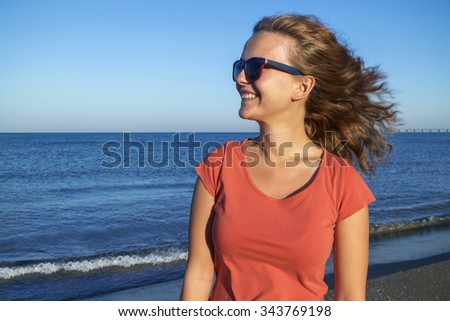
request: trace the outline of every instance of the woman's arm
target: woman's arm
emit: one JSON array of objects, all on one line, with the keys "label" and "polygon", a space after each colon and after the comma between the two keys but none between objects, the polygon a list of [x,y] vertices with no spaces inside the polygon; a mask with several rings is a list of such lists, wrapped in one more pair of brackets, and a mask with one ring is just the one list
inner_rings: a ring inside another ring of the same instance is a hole
[{"label": "woman's arm", "polygon": [[183,285],[181,296],[181,300],[208,300],[214,276],[213,251],[211,236],[212,210],[214,203],[214,199],[208,192],[200,179],[197,179],[192,200],[189,234],[189,255]]},{"label": "woman's arm", "polygon": [[366,292],[366,285],[368,265],[369,245],[369,222],[368,207],[366,206],[354,214],[340,222],[336,224],[335,234],[334,257],[335,293],[335,300],[365,300]]}]

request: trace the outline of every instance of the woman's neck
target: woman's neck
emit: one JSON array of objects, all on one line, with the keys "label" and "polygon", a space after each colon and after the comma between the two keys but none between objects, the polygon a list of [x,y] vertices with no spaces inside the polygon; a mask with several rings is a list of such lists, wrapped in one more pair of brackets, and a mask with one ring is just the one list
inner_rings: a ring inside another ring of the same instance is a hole
[{"label": "woman's neck", "polygon": [[290,160],[301,157],[302,158],[317,157],[317,155],[321,153],[319,148],[308,136],[303,125],[289,126],[285,124],[281,126],[269,126],[265,124],[260,124],[259,146],[266,159],[279,160],[283,161]]}]

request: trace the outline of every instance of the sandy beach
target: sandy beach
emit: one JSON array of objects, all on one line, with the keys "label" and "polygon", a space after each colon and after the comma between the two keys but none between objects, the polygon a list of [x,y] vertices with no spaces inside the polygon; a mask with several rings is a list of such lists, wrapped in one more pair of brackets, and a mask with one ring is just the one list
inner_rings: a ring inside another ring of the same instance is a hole
[{"label": "sandy beach", "polygon": [[[381,266],[369,267],[369,279],[367,285],[367,301],[445,301],[450,300],[450,253],[424,259],[412,261],[388,264]],[[178,300],[182,283],[182,279],[139,288],[137,288],[91,298],[88,300],[105,301],[174,301]],[[330,290],[324,299],[328,300],[332,300],[333,290]]]},{"label": "sandy beach", "polygon": [[409,270],[369,280],[367,288],[367,300],[376,301],[446,301],[450,300],[450,260],[440,262]]}]

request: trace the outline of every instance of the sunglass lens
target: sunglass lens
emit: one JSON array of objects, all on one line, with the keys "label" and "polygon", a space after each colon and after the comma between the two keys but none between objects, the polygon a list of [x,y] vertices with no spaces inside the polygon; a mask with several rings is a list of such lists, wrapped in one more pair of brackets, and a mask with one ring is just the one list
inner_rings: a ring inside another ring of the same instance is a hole
[{"label": "sunglass lens", "polygon": [[243,68],[245,62],[241,60],[239,60],[235,62],[233,66],[233,80],[236,81],[239,74]]},{"label": "sunglass lens", "polygon": [[263,64],[259,59],[250,59],[247,61],[246,70],[246,76],[248,80],[248,81],[253,82],[259,79],[261,75]]},{"label": "sunglass lens", "polygon": [[249,82],[253,82],[259,79],[264,65],[264,61],[259,58],[252,58],[246,61],[242,60],[240,60],[236,61],[233,66],[233,80],[236,81],[242,69],[245,69],[245,75],[247,79]]}]

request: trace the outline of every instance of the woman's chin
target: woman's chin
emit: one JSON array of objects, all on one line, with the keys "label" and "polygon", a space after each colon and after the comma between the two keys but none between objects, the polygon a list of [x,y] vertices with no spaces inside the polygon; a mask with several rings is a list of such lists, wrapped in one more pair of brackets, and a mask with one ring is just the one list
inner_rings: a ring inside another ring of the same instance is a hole
[{"label": "woman's chin", "polygon": [[255,120],[254,115],[255,117],[255,108],[248,106],[241,105],[241,106],[239,110],[239,116],[243,119],[251,120]]}]

